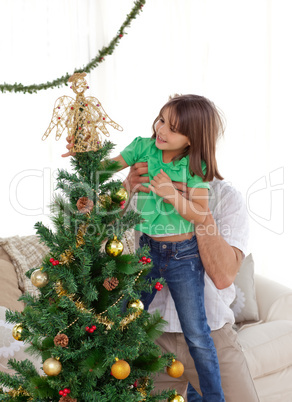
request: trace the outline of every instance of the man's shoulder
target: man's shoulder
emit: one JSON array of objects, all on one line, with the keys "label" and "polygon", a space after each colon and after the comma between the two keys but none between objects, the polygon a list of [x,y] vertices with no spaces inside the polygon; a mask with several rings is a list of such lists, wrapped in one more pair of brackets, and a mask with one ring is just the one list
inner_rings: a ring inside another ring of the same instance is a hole
[{"label": "man's shoulder", "polygon": [[223,191],[224,193],[237,192],[236,188],[233,186],[231,182],[224,180],[220,180],[216,178],[213,179],[213,180],[209,182],[210,186],[213,190],[214,191],[218,192],[219,191]]},{"label": "man's shoulder", "polygon": [[210,188],[210,195],[215,194],[213,195],[217,198],[230,197],[228,196],[238,197],[242,198],[242,194],[232,185],[232,183],[225,180],[220,180],[215,178],[213,181],[209,182]]}]

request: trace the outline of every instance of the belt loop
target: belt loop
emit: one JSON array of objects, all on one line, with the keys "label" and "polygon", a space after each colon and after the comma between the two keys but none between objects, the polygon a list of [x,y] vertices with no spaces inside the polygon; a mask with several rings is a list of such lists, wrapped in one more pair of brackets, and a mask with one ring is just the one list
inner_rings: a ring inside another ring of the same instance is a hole
[{"label": "belt loop", "polygon": [[151,249],[151,237],[147,235],[146,234],[147,238],[147,242],[150,249]]}]

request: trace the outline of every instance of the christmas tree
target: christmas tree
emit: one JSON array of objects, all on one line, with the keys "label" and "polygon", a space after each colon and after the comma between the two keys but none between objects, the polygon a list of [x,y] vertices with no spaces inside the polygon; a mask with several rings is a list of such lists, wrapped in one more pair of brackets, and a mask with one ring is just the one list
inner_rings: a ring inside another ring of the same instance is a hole
[{"label": "christmas tree", "polygon": [[58,170],[57,192],[54,197],[51,219],[54,226],[54,231],[39,222],[35,225],[40,240],[48,246],[49,251],[39,268],[28,271],[27,275],[39,290],[37,297],[26,293],[21,298],[25,303],[24,312],[7,311],[6,320],[15,324],[12,336],[28,345],[27,351],[41,359],[43,372],[39,373],[29,360],[22,361],[10,360],[10,367],[15,370],[15,374],[0,373],[0,383],[7,390],[0,393],[0,401],[55,401],[66,402],[97,401],[101,402],[128,401],[183,401],[182,397],[176,394],[174,390],[168,390],[155,394],[152,375],[168,366],[170,375],[177,376],[182,373],[181,365],[172,354],[163,354],[153,340],[161,334],[164,321],[158,313],[151,315],[143,309],[143,304],[139,299],[142,290],[151,290],[153,286],[161,289],[161,282],[147,283],[144,278],[152,264],[146,249],[131,250],[131,254],[123,254],[123,242],[128,241],[129,230],[142,219],[139,214],[125,208],[128,196],[120,181],[112,178],[119,168],[118,163],[109,159],[109,155],[114,146],[109,140],[102,143],[98,131],[108,135],[105,123],[120,129],[107,115],[96,98],[84,96],[84,91],[88,88],[83,74],[76,74],[71,80],[76,100],[65,96],[57,100],[51,123],[44,137],[55,128],[59,137],[66,128],[69,134],[74,136],[74,150],[77,154],[70,160],[74,171]]}]

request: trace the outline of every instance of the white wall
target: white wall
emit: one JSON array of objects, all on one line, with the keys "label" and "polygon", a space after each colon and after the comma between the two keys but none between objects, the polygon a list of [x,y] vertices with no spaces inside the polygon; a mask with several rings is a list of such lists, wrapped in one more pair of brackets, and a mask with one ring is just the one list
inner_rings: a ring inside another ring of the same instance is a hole
[{"label": "white wall", "polygon": [[[249,248],[254,254],[257,271],[292,287],[292,280],[288,252],[292,238],[290,229],[291,171],[290,143],[291,129],[290,125],[292,85],[291,81],[292,61],[289,57],[292,33],[290,18],[292,9],[291,0],[148,0],[141,15],[134,21],[112,56],[108,56],[102,64],[88,76],[89,94],[98,98],[111,118],[124,127],[124,133],[111,131],[111,140],[117,144],[116,154],[136,135],[150,136],[152,121],[171,93],[197,93],[209,97],[225,113],[227,124],[226,134],[218,149],[219,166],[222,174],[243,193],[249,211],[251,232]],[[98,50],[109,43],[134,3],[129,0],[46,0],[40,1],[0,0],[2,23],[0,29],[0,46],[1,52],[0,81],[30,83],[46,82],[84,65],[95,56]],[[74,95],[68,86],[58,89],[41,91],[37,94],[0,94],[2,152],[1,157],[1,237],[34,234],[33,224],[40,219],[49,224],[48,206],[54,185],[51,177],[58,167],[70,168],[69,160],[60,158],[65,146],[65,137],[56,143],[53,134],[43,143],[41,138],[49,123],[55,100],[62,95]]]}]

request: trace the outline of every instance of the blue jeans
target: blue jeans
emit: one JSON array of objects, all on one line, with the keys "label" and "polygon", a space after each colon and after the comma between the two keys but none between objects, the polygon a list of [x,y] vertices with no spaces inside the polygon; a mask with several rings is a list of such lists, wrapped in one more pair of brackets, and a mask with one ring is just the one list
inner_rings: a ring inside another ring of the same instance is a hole
[{"label": "blue jeans", "polygon": [[190,383],[188,383],[187,394],[187,401],[190,402],[202,402],[202,397],[200,395]]},{"label": "blue jeans", "polygon": [[[192,239],[174,243],[157,241],[144,234],[140,238],[140,247],[147,245],[150,247],[150,253],[153,264],[153,268],[146,278],[150,280],[156,278],[163,277],[166,281],[174,301],[183,332],[198,373],[200,385],[203,396],[202,402],[224,402],[225,400],[221,386],[221,382],[219,366],[217,354],[206,318],[204,303],[204,269],[198,251],[197,240],[195,236]],[[141,299],[144,304],[145,309],[147,310],[156,293],[155,287],[152,293],[142,292]]]}]

